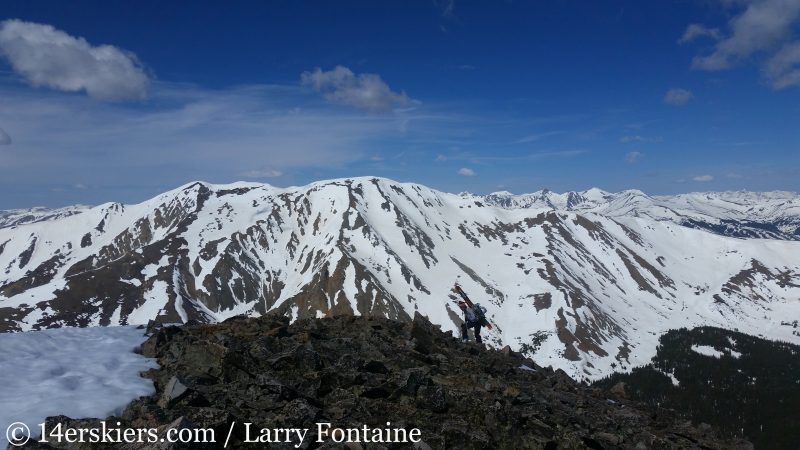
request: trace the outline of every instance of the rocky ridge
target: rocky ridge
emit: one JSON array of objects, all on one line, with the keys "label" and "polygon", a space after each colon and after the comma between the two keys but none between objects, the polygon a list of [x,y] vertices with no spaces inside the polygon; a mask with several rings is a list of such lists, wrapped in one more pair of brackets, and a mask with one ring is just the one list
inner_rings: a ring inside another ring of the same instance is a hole
[{"label": "rocky ridge", "polygon": [[[169,326],[158,329],[142,346],[143,355],[157,358],[160,367],[145,374],[155,381],[156,394],[132,402],[118,418],[107,418],[130,427],[188,428],[201,427],[215,429],[218,443],[207,448],[219,448],[233,421],[236,425],[228,448],[264,448],[264,444],[248,444],[243,422],[267,428],[310,428],[300,448],[411,448],[411,444],[316,444],[315,423],[330,422],[336,427],[383,427],[387,421],[402,429],[420,428],[422,441],[412,448],[528,449],[752,449],[747,441],[721,439],[707,424],[694,425],[677,418],[672,411],[649,409],[608,392],[572,381],[564,371],[541,367],[511,350],[488,350],[473,343],[463,343],[417,314],[409,324],[381,318],[344,317],[290,321],[286,317],[270,314],[257,318],[234,317],[220,324]],[[48,419],[49,429],[59,422],[81,427],[96,424],[98,420],[76,420],[58,417]],[[292,448],[300,441],[268,445],[275,449]],[[54,448],[33,443],[29,448]],[[130,445],[116,448],[144,448]]]}]

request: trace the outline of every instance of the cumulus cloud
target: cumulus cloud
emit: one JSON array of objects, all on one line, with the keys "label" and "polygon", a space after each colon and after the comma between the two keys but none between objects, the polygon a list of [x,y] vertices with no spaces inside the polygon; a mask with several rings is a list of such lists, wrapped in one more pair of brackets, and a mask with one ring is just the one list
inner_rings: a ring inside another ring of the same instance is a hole
[{"label": "cumulus cloud", "polygon": [[471,177],[476,176],[476,172],[473,170],[469,168],[463,167],[458,170],[458,175],[466,177]]},{"label": "cumulus cloud", "polygon": [[108,45],[93,46],[83,38],[72,36],[49,25],[34,23],[13,19],[0,22],[0,55],[8,60],[13,70],[33,86],[71,92],[84,91],[91,97],[102,100],[117,100],[140,99],[146,95],[149,81],[141,64],[133,53]]},{"label": "cumulus cloud", "polygon": [[797,49],[800,42],[795,37],[794,31],[800,20],[800,0],[742,0],[738,1],[724,1],[725,6],[741,9],[729,20],[727,33],[714,33],[714,29],[709,29],[697,24],[690,25],[679,42],[689,42],[698,37],[706,35],[718,40],[710,53],[693,57],[692,68],[709,71],[724,70],[754,60],[763,61],[763,73],[774,89],[782,89],[789,86],[800,85],[800,56]]},{"label": "cumulus cloud", "polygon": [[667,91],[663,99],[665,103],[670,105],[677,106],[681,106],[686,104],[693,98],[693,94],[689,91],[684,89],[674,88]]},{"label": "cumulus cloud", "polygon": [[718,41],[721,37],[721,33],[719,29],[715,28],[708,28],[700,24],[690,24],[687,28],[682,36],[678,41],[678,43],[683,44],[692,42],[698,38],[707,37]]},{"label": "cumulus cloud", "polygon": [[696,176],[692,178],[693,181],[700,182],[708,182],[713,180],[715,178],[711,175],[699,175],[701,176]]},{"label": "cumulus cloud", "polygon": [[0,145],[10,145],[12,142],[11,138],[1,127],[0,129]]},{"label": "cumulus cloud", "polygon": [[337,66],[333,69],[326,72],[317,67],[314,71],[307,71],[301,74],[301,84],[310,87],[323,94],[326,99],[332,102],[346,105],[365,110],[372,113],[381,113],[388,112],[397,107],[409,104],[410,100],[405,93],[392,91],[378,74],[356,74],[348,68],[343,66]]},{"label": "cumulus cloud", "polygon": [[628,163],[632,164],[636,162],[644,156],[644,154],[638,151],[634,151],[630,152],[625,155],[625,159]]}]

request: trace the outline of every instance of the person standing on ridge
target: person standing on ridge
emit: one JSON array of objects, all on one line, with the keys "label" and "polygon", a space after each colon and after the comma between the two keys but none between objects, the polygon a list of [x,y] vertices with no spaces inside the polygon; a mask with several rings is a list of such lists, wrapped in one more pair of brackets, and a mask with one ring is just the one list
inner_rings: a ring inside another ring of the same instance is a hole
[{"label": "person standing on ridge", "polygon": [[462,340],[468,341],[468,329],[472,328],[474,332],[476,343],[482,343],[480,332],[482,326],[486,326],[489,330],[493,328],[485,317],[486,309],[479,304],[473,304],[467,295],[459,285],[455,284],[452,291],[460,295],[462,299],[456,302],[464,314],[464,322],[461,326],[462,335]]}]

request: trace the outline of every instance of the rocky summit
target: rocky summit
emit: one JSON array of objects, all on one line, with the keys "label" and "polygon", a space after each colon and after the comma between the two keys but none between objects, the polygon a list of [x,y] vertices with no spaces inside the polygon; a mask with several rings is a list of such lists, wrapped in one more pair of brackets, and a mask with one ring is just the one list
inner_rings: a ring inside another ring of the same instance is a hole
[{"label": "rocky summit", "polygon": [[[288,448],[547,449],[751,449],[749,442],[722,439],[709,425],[688,423],[667,410],[649,408],[626,399],[623,385],[607,391],[574,382],[564,371],[544,368],[507,348],[494,351],[473,342],[463,342],[417,313],[411,322],[350,316],[290,321],[284,316],[269,314],[258,318],[235,317],[218,324],[190,324],[156,328],[140,350],[144,355],[158,359],[159,367],[144,374],[155,382],[156,394],[133,401],[119,416],[105,419],[106,423],[118,423],[123,427],[157,429],[159,434],[168,429],[213,429],[216,443],[149,446],[127,444],[113,448],[220,448],[229,435],[227,448]],[[376,430],[387,428],[407,433],[417,428],[419,442],[387,442],[335,443],[331,437],[334,429]],[[99,420],[56,417],[47,420],[47,429],[55,429],[58,423],[73,427],[91,427]],[[104,448],[93,445],[72,444],[69,448]],[[330,424],[321,440],[320,424]],[[28,448],[54,448],[36,442]],[[306,430],[301,440],[299,430]]]}]

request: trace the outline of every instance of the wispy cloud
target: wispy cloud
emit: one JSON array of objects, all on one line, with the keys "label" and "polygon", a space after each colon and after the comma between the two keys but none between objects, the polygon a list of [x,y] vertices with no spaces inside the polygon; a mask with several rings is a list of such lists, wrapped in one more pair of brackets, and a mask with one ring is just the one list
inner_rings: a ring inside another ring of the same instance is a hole
[{"label": "wispy cloud", "polygon": [[521,138],[510,143],[512,144],[522,144],[526,143],[535,142],[547,137],[558,135],[563,133],[563,131],[551,131],[547,132],[540,133],[527,135]]},{"label": "wispy cloud", "polygon": [[9,145],[13,142],[12,141],[11,137],[1,128],[0,129],[0,145]]},{"label": "wispy cloud", "polygon": [[327,71],[317,68],[312,71],[308,71],[301,74],[301,84],[322,93],[326,99],[332,102],[347,105],[374,113],[384,113],[411,103],[405,92],[393,92],[378,74],[356,74],[346,67],[337,65],[334,69]]},{"label": "wispy cloud", "polygon": [[397,125],[401,119],[393,116],[365,116],[356,112],[332,111],[327,106],[310,103],[300,88],[281,86],[252,86],[218,91],[201,89],[194,86],[154,83],[148,108],[116,103],[99,103],[83,97],[50,92],[16,89],[0,80],[0,93],[4,106],[0,111],[0,122],[14,130],[14,152],[7,152],[0,167],[0,178],[7,182],[15,180],[31,183],[68,183],[72,173],[94,185],[136,183],[151,179],[168,186],[196,179],[230,181],[242,176],[251,178],[270,177],[298,170],[339,167],[366,158],[365,149],[377,141],[402,137]]},{"label": "wispy cloud", "polygon": [[588,153],[583,149],[555,149],[518,154],[514,154],[480,153],[469,151],[462,151],[449,154],[438,154],[434,160],[438,162],[453,161],[457,161],[477,165],[504,164],[513,164],[517,165],[537,161],[554,159],[552,160],[571,158]]},{"label": "wispy cloud", "polygon": [[792,86],[800,86],[800,41],[796,41],[785,45],[767,61],[764,72],[774,89],[783,89]]},{"label": "wispy cloud", "polygon": [[715,178],[711,175],[702,175],[698,176],[694,176],[691,180],[698,182],[708,182],[713,180]]},{"label": "wispy cloud", "polygon": [[117,100],[140,99],[146,96],[149,80],[141,64],[133,53],[108,45],[93,46],[81,37],[74,37],[49,25],[35,23],[18,20],[7,20],[0,23],[0,55],[9,62],[14,71],[33,86],[71,92],[84,91],[91,97],[102,100]]},{"label": "wispy cloud", "polygon": [[455,6],[455,0],[433,0],[434,4],[444,18],[451,20],[456,19],[455,12],[454,14]]},{"label": "wispy cloud", "polygon": [[639,160],[644,156],[644,154],[638,151],[631,151],[633,152],[628,152],[625,156],[625,160],[630,164],[636,163]]},{"label": "wispy cloud", "polygon": [[661,142],[663,138],[659,137],[645,137],[638,135],[627,135],[620,138],[620,143],[633,143],[631,142],[646,143]]},{"label": "wispy cloud", "polygon": [[683,44],[689,43],[695,41],[696,39],[706,37],[716,41],[720,39],[722,35],[719,29],[715,28],[709,28],[697,23],[689,25],[682,36],[678,41],[678,43]]},{"label": "wispy cloud", "polygon": [[90,186],[83,183],[75,183],[70,185],[59,185],[51,187],[49,190],[54,193],[62,193],[72,191],[84,191],[90,189]]},{"label": "wispy cloud", "polygon": [[471,177],[476,176],[476,172],[473,170],[469,168],[463,167],[458,170],[457,174],[461,176],[467,177]]},{"label": "wispy cloud", "polygon": [[280,177],[284,175],[283,172],[273,169],[262,169],[258,170],[251,170],[241,173],[241,175],[247,178],[259,179]]},{"label": "wispy cloud", "polygon": [[667,104],[675,106],[682,106],[686,104],[693,98],[693,94],[689,90],[678,88],[674,88],[667,91],[664,97],[663,101]]},{"label": "wispy cloud", "polygon": [[726,6],[733,6],[739,9],[729,21],[727,33],[723,33],[716,29],[709,29],[699,24],[690,24],[679,42],[690,42],[701,36],[709,36],[717,41],[711,53],[694,56],[691,67],[702,70],[711,71],[723,70],[755,60],[761,62],[764,75],[774,89],[782,89],[787,87],[800,85],[800,40],[796,39],[795,29],[800,19],[800,2],[796,0],[741,0],[733,2],[725,1]]}]

